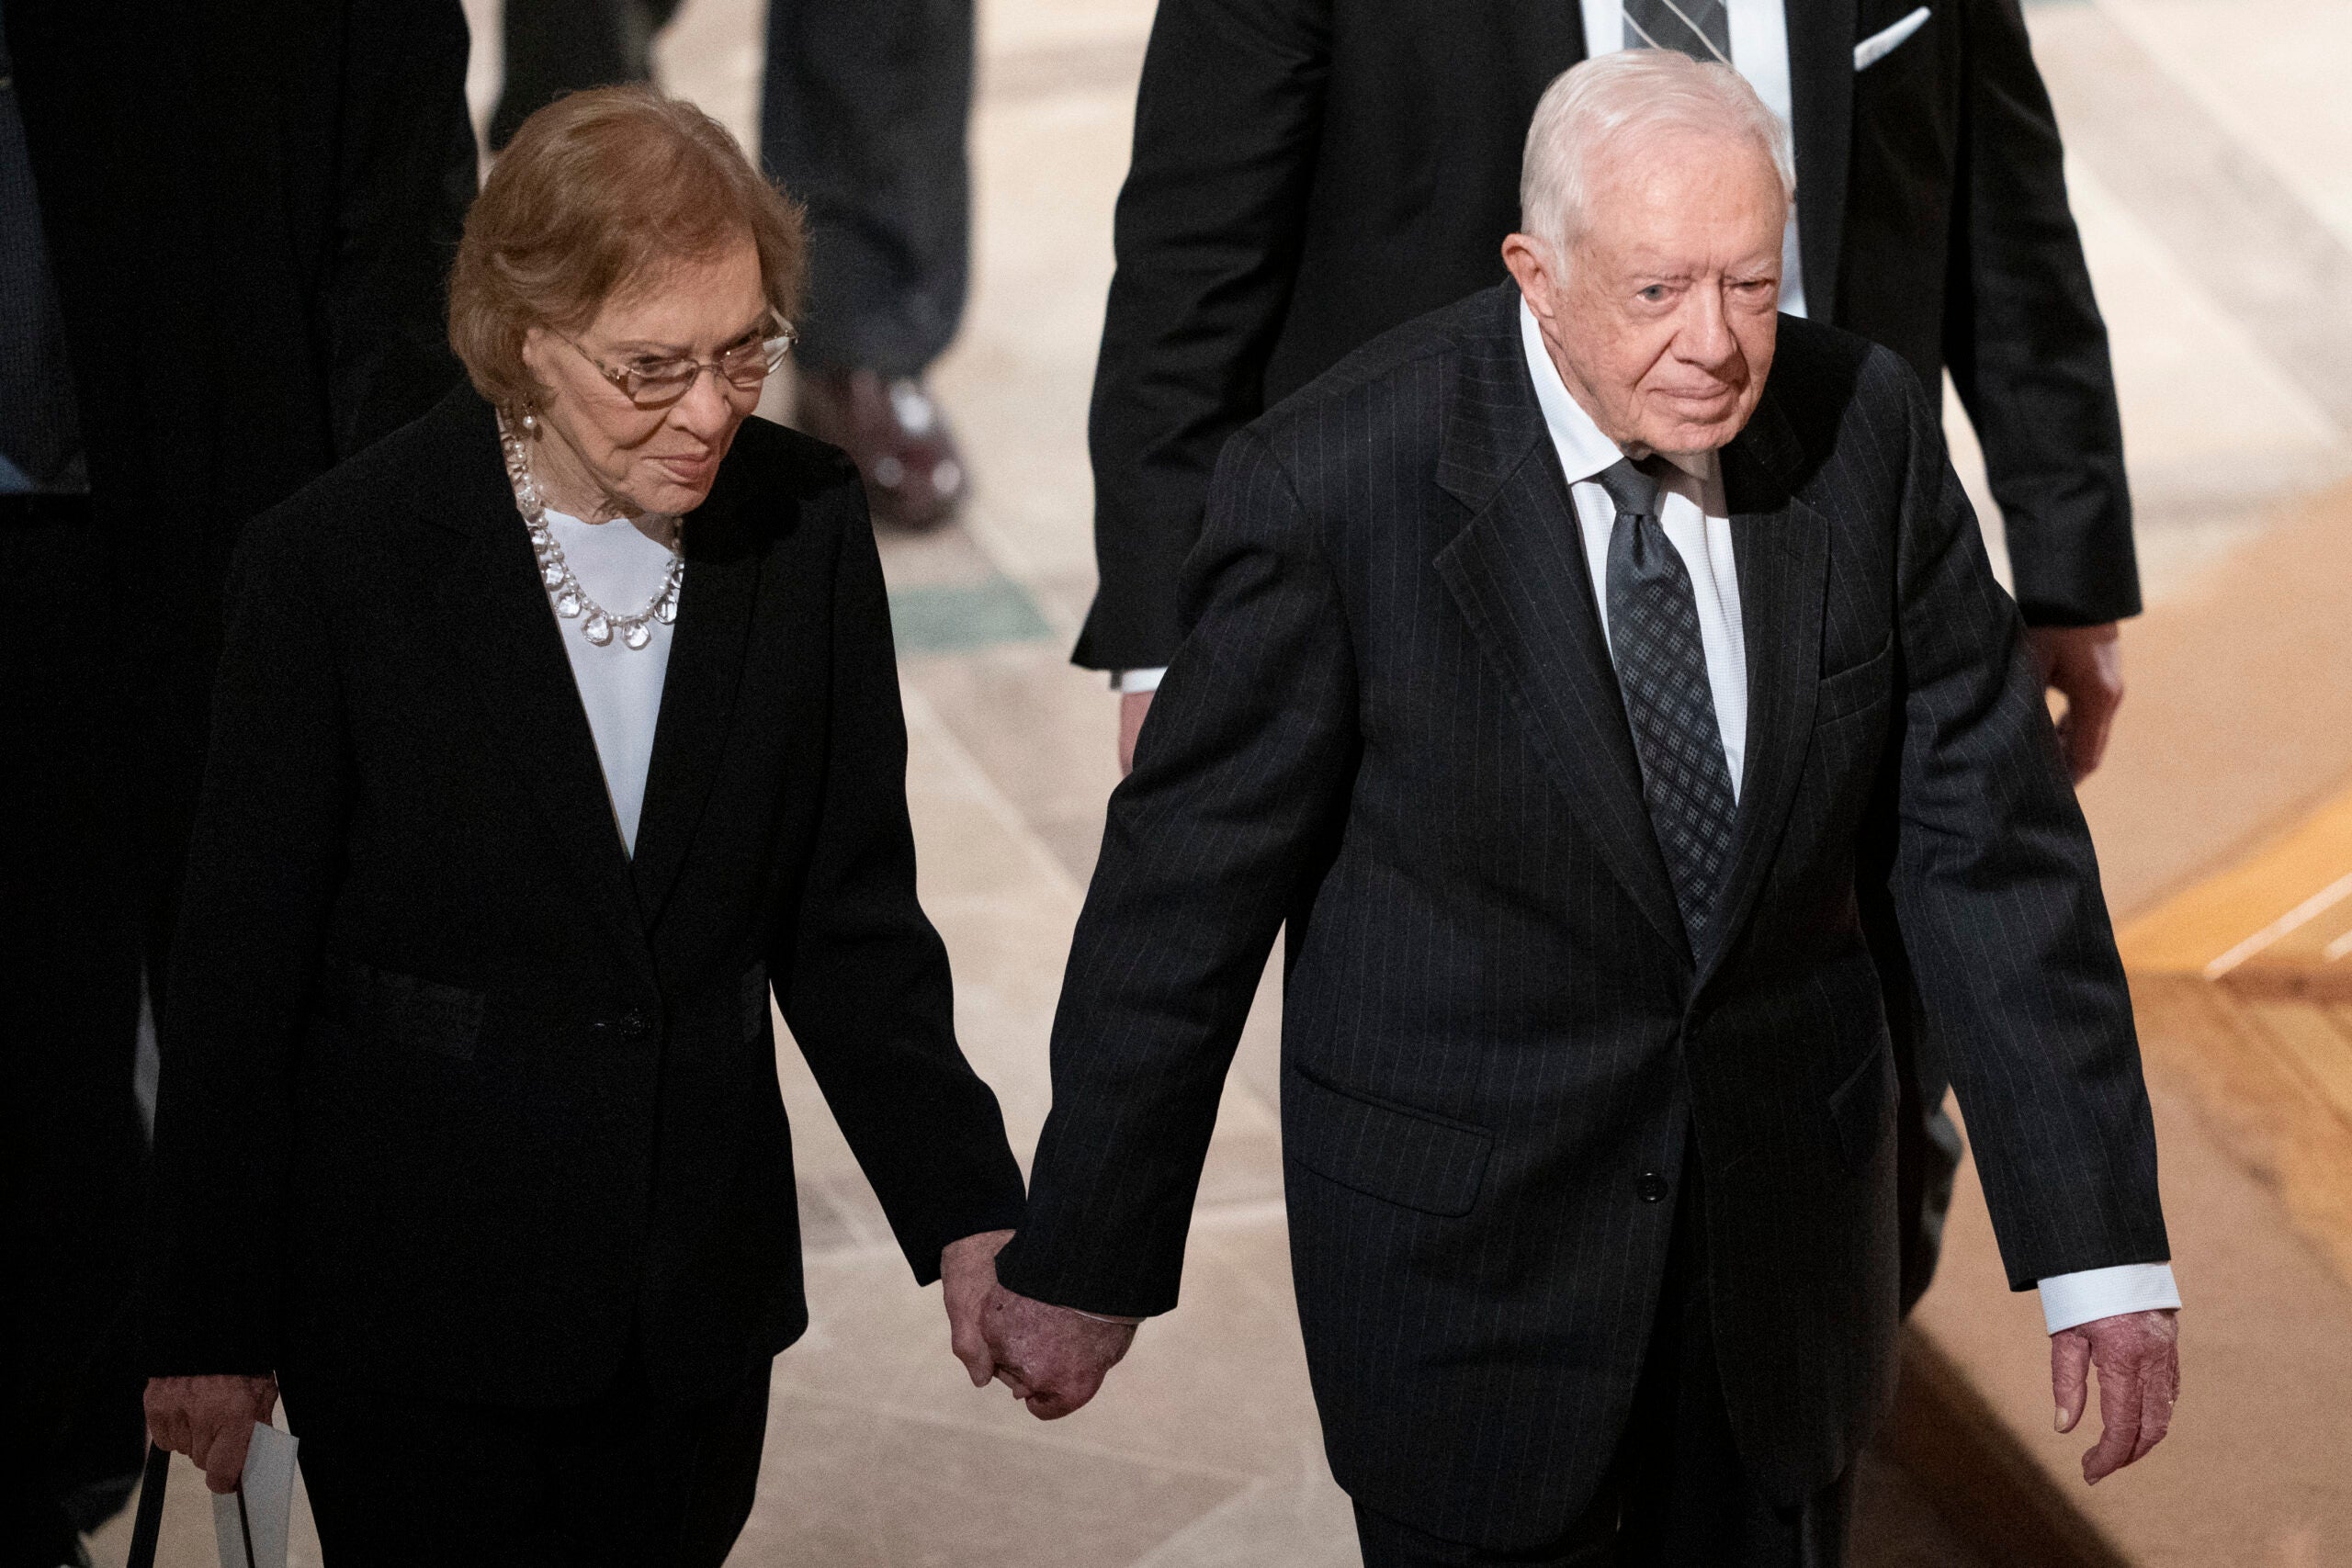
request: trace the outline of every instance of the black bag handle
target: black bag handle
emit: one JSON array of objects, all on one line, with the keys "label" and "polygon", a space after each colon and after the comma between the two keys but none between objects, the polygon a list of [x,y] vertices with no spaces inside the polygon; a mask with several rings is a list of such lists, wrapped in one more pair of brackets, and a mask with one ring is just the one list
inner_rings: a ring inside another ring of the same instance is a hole
[{"label": "black bag handle", "polygon": [[151,1443],[146,1459],[142,1482],[126,1568],[154,1568],[170,1463],[170,1451]]}]

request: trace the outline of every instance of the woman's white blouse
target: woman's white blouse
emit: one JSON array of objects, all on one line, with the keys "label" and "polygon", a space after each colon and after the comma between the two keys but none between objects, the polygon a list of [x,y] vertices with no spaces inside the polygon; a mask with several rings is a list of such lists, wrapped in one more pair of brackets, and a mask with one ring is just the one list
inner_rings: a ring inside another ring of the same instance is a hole
[{"label": "woman's white blouse", "polygon": [[[633,855],[674,625],[651,622],[651,640],[642,649],[628,649],[617,636],[602,647],[590,643],[581,631],[582,620],[555,618],[594,740],[614,816],[625,844]],[[594,525],[549,510],[545,520],[586,594],[614,616],[635,615],[661,591],[672,559],[671,551],[625,519]]]}]

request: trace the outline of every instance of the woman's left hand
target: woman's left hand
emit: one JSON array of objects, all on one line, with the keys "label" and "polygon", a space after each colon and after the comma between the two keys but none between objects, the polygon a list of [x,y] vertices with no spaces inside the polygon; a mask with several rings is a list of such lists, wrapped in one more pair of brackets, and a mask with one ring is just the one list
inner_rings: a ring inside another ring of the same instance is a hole
[{"label": "woman's left hand", "polygon": [[976,1388],[988,1386],[995,1373],[995,1361],[981,1326],[981,1313],[997,1283],[994,1258],[1014,1235],[1010,1229],[974,1234],[946,1246],[942,1254],[942,1271],[944,1303],[950,1325],[952,1351],[965,1366]]},{"label": "woman's left hand", "polygon": [[156,1447],[187,1454],[206,1474],[208,1487],[216,1494],[233,1493],[240,1482],[254,1425],[269,1423],[278,1397],[275,1377],[226,1374],[150,1379],[143,1401],[150,1435]]}]

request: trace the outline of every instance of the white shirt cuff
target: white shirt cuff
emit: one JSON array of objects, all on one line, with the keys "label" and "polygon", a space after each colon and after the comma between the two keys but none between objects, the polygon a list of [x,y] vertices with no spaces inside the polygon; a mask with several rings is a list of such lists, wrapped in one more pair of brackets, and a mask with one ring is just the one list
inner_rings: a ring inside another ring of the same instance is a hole
[{"label": "white shirt cuff", "polygon": [[2172,1268],[2166,1263],[2114,1266],[2050,1277],[2037,1282],[2048,1332],[2053,1334],[2100,1318],[2149,1310],[2177,1309],[2181,1304]]},{"label": "white shirt cuff", "polygon": [[1166,667],[1149,669],[1115,671],[1111,673],[1111,686],[1113,691],[1121,694],[1149,693],[1157,690],[1166,673]]}]

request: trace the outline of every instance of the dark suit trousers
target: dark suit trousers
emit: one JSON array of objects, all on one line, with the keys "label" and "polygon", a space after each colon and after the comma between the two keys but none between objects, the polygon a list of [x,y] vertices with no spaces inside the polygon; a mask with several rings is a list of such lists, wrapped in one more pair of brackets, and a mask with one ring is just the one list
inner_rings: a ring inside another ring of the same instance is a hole
[{"label": "dark suit trousers", "polygon": [[549,1409],[521,1409],[320,1389],[289,1376],[284,1389],[288,1424],[300,1441],[299,1458],[328,1568],[720,1568],[749,1515],[756,1488],[767,1413],[770,1368],[764,1361],[732,1394],[707,1405],[678,1405],[648,1389],[634,1359],[615,1387],[594,1402]]},{"label": "dark suit trousers", "polygon": [[809,293],[796,360],[820,370],[869,369],[889,377],[919,375],[945,347],[960,324],[968,279],[969,184],[967,142],[974,61],[974,0],[770,0],[760,150],[769,173],[808,209],[811,240]]},{"label": "dark suit trousers", "polygon": [[1795,1509],[1776,1507],[1750,1488],[1734,1443],[1716,1363],[1700,1213],[1703,1201],[1695,1162],[1687,1162],[1664,1286],[1629,1419],[1610,1477],[1585,1513],[1560,1539],[1531,1548],[1500,1551],[1438,1539],[1357,1503],[1357,1521],[1366,1568],[1840,1568],[1850,1512],[1851,1472]]}]

